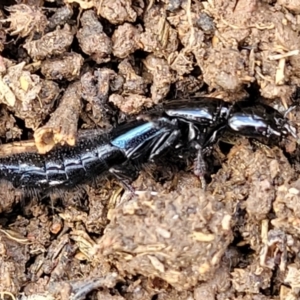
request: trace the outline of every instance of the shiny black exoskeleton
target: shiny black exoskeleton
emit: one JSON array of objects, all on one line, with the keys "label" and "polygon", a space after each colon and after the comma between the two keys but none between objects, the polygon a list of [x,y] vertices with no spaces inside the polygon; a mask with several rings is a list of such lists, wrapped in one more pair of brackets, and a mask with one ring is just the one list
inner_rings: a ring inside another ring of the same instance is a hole
[{"label": "shiny black exoskeleton", "polygon": [[204,185],[204,176],[206,169],[204,155],[210,152],[212,146],[226,129],[240,135],[256,138],[264,137],[268,138],[277,138],[281,139],[289,135],[297,138],[296,130],[290,123],[288,119],[272,107],[259,103],[254,104],[246,101],[242,101],[231,104],[220,99],[208,98],[204,98],[186,101],[171,101],[164,105],[162,110],[162,115],[172,120],[176,119],[182,135],[182,139],[177,143],[176,147],[194,148],[197,152],[194,167],[194,171],[195,175],[201,178]]},{"label": "shiny black exoskeleton", "polygon": [[281,139],[290,135],[297,139],[296,129],[291,125],[289,120],[275,109],[269,106],[262,104],[252,104],[248,102],[236,102],[232,107],[230,115],[227,122],[227,125],[230,130],[244,136],[251,137],[256,137],[277,138]]},{"label": "shiny black exoskeleton", "polygon": [[109,172],[117,176],[125,184],[129,187],[128,180],[132,180],[138,175],[137,171],[141,164],[147,161],[154,151],[159,154],[170,144],[173,144],[173,139],[178,131],[176,120],[172,121],[164,118],[158,118],[155,122],[141,121],[131,123],[120,127],[107,134],[96,135],[87,139],[80,139],[75,147],[70,146],[57,148],[44,155],[33,153],[26,153],[16,154],[0,158],[0,178],[10,181],[16,187],[28,189],[36,188],[44,190],[55,187],[71,187],[96,177],[105,173]]},{"label": "shiny black exoskeleton", "polygon": [[272,107],[259,103],[254,104],[249,102],[243,101],[237,102],[233,104],[224,101],[220,99],[208,98],[199,98],[201,99],[188,102],[170,102],[164,108],[164,114],[170,118],[176,118],[179,122],[188,124],[189,130],[188,141],[199,141],[199,144],[204,148],[215,142],[220,134],[225,130],[230,130],[241,135],[251,137],[267,137],[265,138],[275,137],[282,138],[291,135],[297,139],[296,130],[290,123],[288,119]]},{"label": "shiny black exoskeleton", "polygon": [[179,154],[196,152],[194,171],[197,176],[204,181],[203,177],[206,169],[204,157],[226,129],[239,134],[250,137],[283,138],[290,134],[297,139],[296,131],[287,118],[271,107],[263,104],[251,104],[247,102],[239,102],[232,104],[219,99],[202,98],[191,101],[171,101],[143,116],[139,120],[121,126],[108,133],[80,139],[75,147],[61,147],[53,150],[45,155],[34,153],[23,153],[0,158],[0,177],[12,182],[15,187],[28,188],[37,188],[45,190],[55,187],[71,187],[108,172],[113,174],[118,178],[130,189],[130,181],[136,178],[142,164],[162,155],[167,151],[171,149]]}]

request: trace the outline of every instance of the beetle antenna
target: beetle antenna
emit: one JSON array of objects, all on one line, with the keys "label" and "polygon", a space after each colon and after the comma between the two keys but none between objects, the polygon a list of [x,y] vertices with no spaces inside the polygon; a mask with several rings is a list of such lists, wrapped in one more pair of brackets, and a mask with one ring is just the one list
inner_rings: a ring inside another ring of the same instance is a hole
[{"label": "beetle antenna", "polygon": [[284,116],[285,119],[289,113],[296,108],[296,105],[294,105],[290,107],[285,111]]}]

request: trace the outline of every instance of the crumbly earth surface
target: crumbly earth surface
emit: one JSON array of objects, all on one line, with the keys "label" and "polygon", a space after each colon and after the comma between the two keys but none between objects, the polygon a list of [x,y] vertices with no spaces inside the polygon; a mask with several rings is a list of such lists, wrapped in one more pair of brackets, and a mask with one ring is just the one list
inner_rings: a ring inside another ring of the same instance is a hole
[{"label": "crumbly earth surface", "polygon": [[[211,170],[211,179],[205,191],[191,170],[191,163],[171,157],[146,166],[133,184],[136,195],[124,191],[120,183],[113,178],[102,178],[72,190],[59,190],[42,197],[33,191],[27,196],[4,181],[0,183],[0,293],[2,299],[43,300],[61,299],[156,300],[269,300],[300,299],[300,267],[300,149],[296,142],[288,140],[279,145],[259,146],[244,138],[225,136],[216,146],[207,162]],[[300,0],[159,0],[5,0],[0,3],[0,153],[6,155],[12,152],[35,151],[46,153],[55,146],[74,145],[81,129],[95,129],[110,130],[121,122],[171,98],[184,99],[202,95],[221,98],[230,102],[241,100],[262,101],[281,111],[299,103],[300,67]],[[296,127],[300,125],[300,111],[296,108],[288,115]]]}]

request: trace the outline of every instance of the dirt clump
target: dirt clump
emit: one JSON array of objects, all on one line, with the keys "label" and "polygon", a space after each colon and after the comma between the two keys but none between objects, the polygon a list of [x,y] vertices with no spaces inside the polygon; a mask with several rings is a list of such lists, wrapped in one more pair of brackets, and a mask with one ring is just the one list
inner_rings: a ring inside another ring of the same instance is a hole
[{"label": "dirt clump", "polygon": [[[70,190],[55,190],[45,196],[34,190],[25,195],[4,180],[0,182],[0,294],[3,299],[136,299],[278,300],[299,298],[300,196],[300,156],[298,143],[290,140],[264,145],[256,141],[228,136],[217,143],[207,161],[211,177],[205,192],[191,170],[192,161],[170,155],[143,167],[139,177],[132,185],[136,193],[125,192],[120,182],[111,177],[101,178]],[[261,101],[283,112],[292,105],[298,105],[300,78],[299,0],[280,0],[274,1],[243,0],[233,1],[163,0],[159,1],[129,0],[32,0],[16,1],[5,0],[0,9],[0,155],[27,152],[45,154],[55,147],[74,146],[84,136],[83,129],[95,129],[101,136],[129,119],[133,119],[171,98],[186,100],[203,95],[220,98],[232,103],[246,98],[250,101]],[[300,115],[298,107],[287,115],[299,129]]]}]

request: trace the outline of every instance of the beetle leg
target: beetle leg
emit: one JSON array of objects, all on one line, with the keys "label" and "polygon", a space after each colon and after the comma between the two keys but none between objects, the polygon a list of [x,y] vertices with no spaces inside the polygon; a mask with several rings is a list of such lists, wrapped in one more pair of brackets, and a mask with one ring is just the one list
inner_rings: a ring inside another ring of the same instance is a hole
[{"label": "beetle leg", "polygon": [[128,163],[126,163],[126,164],[118,166],[113,167],[109,169],[109,172],[119,180],[123,186],[125,190],[126,190],[130,191],[133,195],[135,194],[135,190],[134,189],[131,185],[131,181],[132,183],[138,176],[138,172],[136,168],[132,166]]},{"label": "beetle leg", "polygon": [[206,163],[203,156],[203,150],[198,144],[195,148],[197,149],[197,154],[196,158],[194,162],[194,174],[199,178],[203,189],[205,190],[206,188],[206,181],[204,175],[205,177],[206,171]]}]

